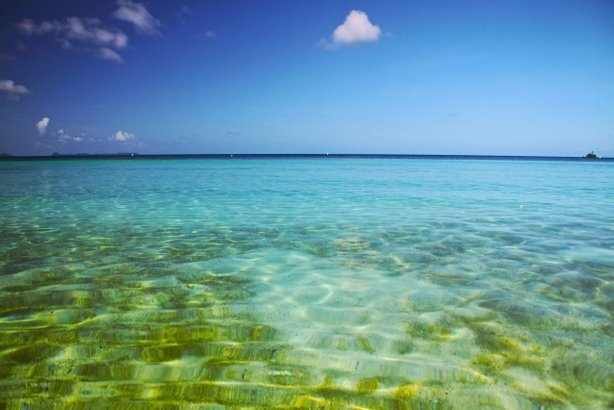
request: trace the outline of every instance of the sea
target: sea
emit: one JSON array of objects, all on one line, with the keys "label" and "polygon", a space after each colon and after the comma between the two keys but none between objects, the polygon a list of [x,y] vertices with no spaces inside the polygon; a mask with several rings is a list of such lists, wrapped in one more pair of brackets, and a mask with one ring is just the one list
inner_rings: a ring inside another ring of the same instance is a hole
[{"label": "sea", "polygon": [[288,155],[138,156],[10,158],[0,160],[0,407],[11,409],[91,408],[154,409],[315,408],[320,409],[614,409],[614,160],[561,158],[509,157]]}]

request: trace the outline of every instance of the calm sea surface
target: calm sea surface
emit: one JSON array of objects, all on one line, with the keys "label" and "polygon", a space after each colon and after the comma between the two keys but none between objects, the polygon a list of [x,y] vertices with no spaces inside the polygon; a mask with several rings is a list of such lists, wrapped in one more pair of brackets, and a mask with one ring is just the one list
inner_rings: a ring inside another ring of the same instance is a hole
[{"label": "calm sea surface", "polygon": [[386,409],[447,408],[613,408],[614,399],[614,162],[522,160],[337,158],[80,160],[0,161],[0,407],[31,409],[59,407],[80,408],[382,408]]}]

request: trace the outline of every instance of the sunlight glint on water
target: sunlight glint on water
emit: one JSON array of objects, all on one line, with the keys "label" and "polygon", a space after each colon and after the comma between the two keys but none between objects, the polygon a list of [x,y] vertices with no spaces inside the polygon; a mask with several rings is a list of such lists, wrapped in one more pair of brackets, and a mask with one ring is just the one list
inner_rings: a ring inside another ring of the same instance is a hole
[{"label": "sunlight glint on water", "polygon": [[346,159],[186,160],[85,160],[0,162],[0,402],[13,409],[66,404],[78,408],[131,405],[136,408],[210,406],[415,408],[421,405],[445,408],[489,407],[494,408],[608,408],[614,404],[614,327],[611,313],[614,308],[614,163],[553,161]]}]

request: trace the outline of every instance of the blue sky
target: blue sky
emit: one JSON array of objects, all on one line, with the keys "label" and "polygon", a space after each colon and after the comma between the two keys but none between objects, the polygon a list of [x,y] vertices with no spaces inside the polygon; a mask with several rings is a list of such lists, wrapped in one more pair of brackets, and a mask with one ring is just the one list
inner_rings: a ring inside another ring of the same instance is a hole
[{"label": "blue sky", "polygon": [[7,0],[0,7],[0,151],[16,155],[47,155],[52,152],[73,153],[336,153],[551,155],[578,156],[592,150],[602,155],[614,156],[614,3],[610,1],[280,1],[55,1]]}]

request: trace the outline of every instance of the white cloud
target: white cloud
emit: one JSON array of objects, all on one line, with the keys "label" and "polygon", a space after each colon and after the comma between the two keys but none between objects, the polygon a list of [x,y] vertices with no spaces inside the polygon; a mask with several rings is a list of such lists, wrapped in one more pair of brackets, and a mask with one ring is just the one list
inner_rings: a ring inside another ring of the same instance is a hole
[{"label": "white cloud", "polygon": [[50,120],[48,117],[45,117],[43,118],[35,124],[35,126],[41,136],[45,134]]},{"label": "white cloud", "polygon": [[62,21],[54,20],[45,20],[38,23],[30,19],[25,19],[16,25],[17,29],[23,34],[30,36],[51,34],[56,36],[60,45],[65,49],[71,49],[73,45],[72,42],[80,42],[86,44],[94,44],[113,51],[114,55],[112,58],[110,52],[103,52],[101,49],[97,50],[99,57],[116,61],[122,57],[117,53],[118,52],[110,49],[120,50],[126,48],[128,44],[128,37],[121,31],[115,28],[104,26],[100,20],[95,18],[90,18],[68,17]]},{"label": "white cloud", "polygon": [[118,49],[122,49],[126,47],[128,43],[128,38],[124,33],[117,29],[103,26],[100,20],[95,18],[89,18],[69,17],[62,21],[55,20],[51,21],[47,20],[37,23],[30,19],[25,19],[17,25],[18,30],[27,35],[36,35],[55,34],[59,36],[62,41],[68,39],[112,47]]},{"label": "white cloud", "polygon": [[343,24],[339,25],[334,31],[330,40],[324,40],[323,43],[326,48],[333,49],[342,46],[360,43],[377,41],[382,33],[379,26],[373,24],[369,21],[369,17],[365,12],[358,10],[352,10],[347,16]]},{"label": "white cloud", "polygon": [[122,130],[118,131],[113,135],[111,139],[117,141],[127,141],[135,138],[135,135],[126,131],[120,131]]},{"label": "white cloud", "polygon": [[30,19],[24,19],[24,20],[16,24],[17,29],[24,34],[29,35],[37,35],[46,34],[55,31],[59,29],[53,25],[57,24],[61,24],[57,21],[44,21],[39,24]]},{"label": "white cloud", "polygon": [[122,49],[126,47],[128,43],[128,38],[124,33],[117,29],[113,28],[108,28],[101,26],[100,20],[93,18],[84,18],[70,17],[66,19],[66,32],[68,38],[113,47],[118,49]]},{"label": "white cloud", "polygon": [[206,31],[205,30],[204,36],[209,39],[213,39],[217,38],[217,34],[213,31],[210,30]]},{"label": "white cloud", "polygon": [[99,56],[100,58],[109,60],[114,61],[118,63],[122,63],[124,62],[121,56],[115,51],[111,49],[106,47],[103,47],[99,49]]},{"label": "white cloud", "polygon": [[60,142],[65,142],[70,141],[81,142],[82,138],[78,136],[72,136],[68,134],[62,129],[61,129],[56,132],[56,136],[59,138]]},{"label": "white cloud", "polygon": [[130,0],[118,0],[117,3],[119,7],[114,13],[113,16],[117,19],[132,23],[136,28],[137,32],[150,35],[159,33],[156,29],[160,24],[160,22],[152,16],[142,3],[134,3]]},{"label": "white cloud", "polygon": [[2,91],[7,93],[20,94],[24,95],[25,94],[29,94],[32,92],[29,90],[24,86],[15,84],[14,81],[10,80],[0,80],[0,91]]},{"label": "white cloud", "polygon": [[22,85],[15,84],[13,80],[0,80],[0,91],[6,94],[8,99],[18,101],[22,95],[32,94],[32,92],[24,86]]}]

